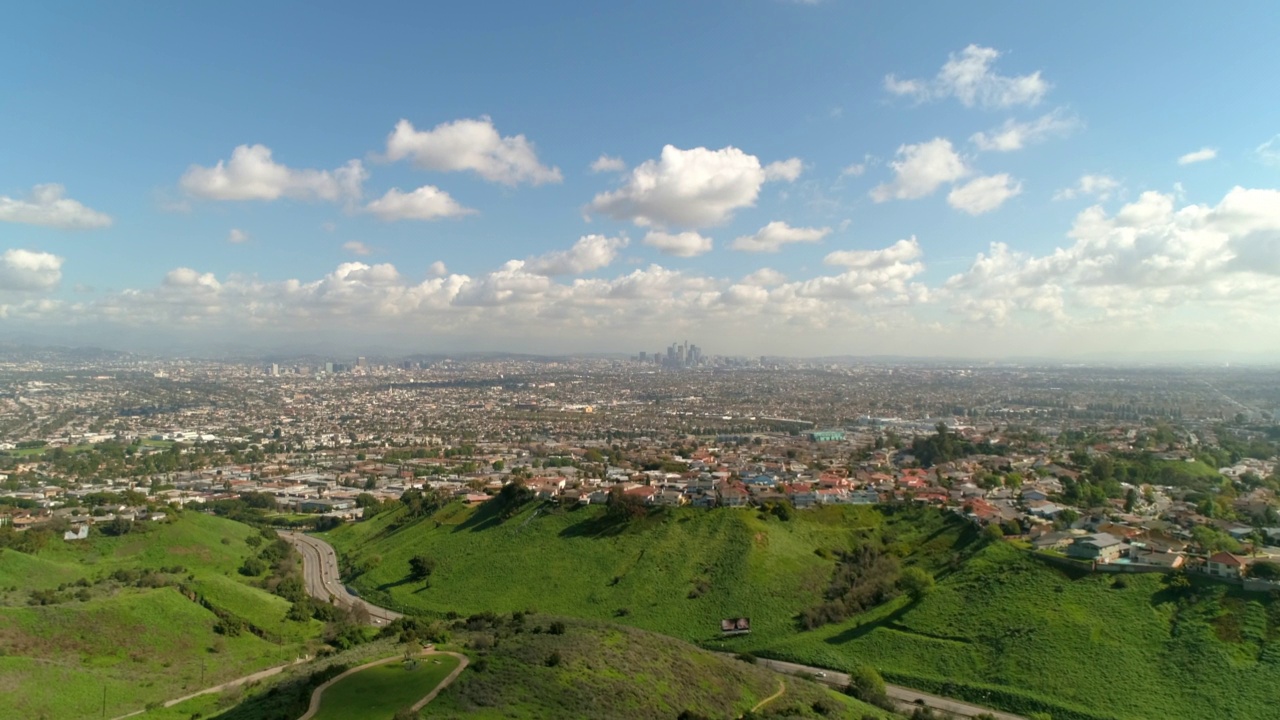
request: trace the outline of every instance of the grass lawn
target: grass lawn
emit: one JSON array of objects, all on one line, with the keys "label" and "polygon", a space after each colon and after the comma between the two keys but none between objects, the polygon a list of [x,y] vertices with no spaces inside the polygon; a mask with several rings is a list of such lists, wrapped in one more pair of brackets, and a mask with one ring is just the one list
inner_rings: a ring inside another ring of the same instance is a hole
[{"label": "grass lawn", "polygon": [[410,668],[402,661],[394,661],[355,673],[335,683],[322,693],[320,711],[314,716],[315,720],[347,720],[358,717],[364,720],[390,720],[396,712],[412,705],[430,692],[456,668],[459,662],[456,658],[446,655],[432,655],[420,659]]}]

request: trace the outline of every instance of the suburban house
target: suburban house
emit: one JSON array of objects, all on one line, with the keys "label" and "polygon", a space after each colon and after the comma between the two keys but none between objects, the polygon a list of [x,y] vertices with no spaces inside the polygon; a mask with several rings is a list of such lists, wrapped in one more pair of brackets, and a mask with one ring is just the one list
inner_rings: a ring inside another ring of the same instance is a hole
[{"label": "suburban house", "polygon": [[1249,565],[1249,559],[1226,552],[1219,552],[1209,557],[1206,563],[1205,572],[1216,577],[1237,578],[1243,578]]},{"label": "suburban house", "polygon": [[1076,538],[1067,548],[1067,556],[1092,560],[1102,563],[1107,563],[1119,557],[1124,547],[1120,539],[1107,533],[1097,533]]}]

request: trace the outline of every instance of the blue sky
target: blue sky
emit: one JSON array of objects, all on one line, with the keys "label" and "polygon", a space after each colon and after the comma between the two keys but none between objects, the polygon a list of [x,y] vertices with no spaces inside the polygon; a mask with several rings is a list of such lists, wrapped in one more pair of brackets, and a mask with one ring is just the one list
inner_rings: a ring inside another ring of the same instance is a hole
[{"label": "blue sky", "polygon": [[1280,114],[1270,83],[1280,74],[1280,9],[1262,1],[1209,12],[1198,3],[1133,3],[1095,8],[999,3],[914,5],[757,0],[736,2],[395,4],[231,3],[208,5],[38,3],[10,9],[0,39],[0,337],[93,343],[138,349],[497,350],[637,352],[687,336],[720,353],[839,354],[1259,357],[1280,350],[1270,307],[1280,300]]}]

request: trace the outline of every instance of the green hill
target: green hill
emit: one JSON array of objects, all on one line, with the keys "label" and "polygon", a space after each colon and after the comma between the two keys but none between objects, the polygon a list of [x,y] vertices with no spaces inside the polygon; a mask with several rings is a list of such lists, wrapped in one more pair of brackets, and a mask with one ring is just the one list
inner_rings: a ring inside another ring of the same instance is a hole
[{"label": "green hill", "polygon": [[1165,587],[1164,575],[1071,575],[1006,544],[990,545],[916,604],[901,599],[848,622],[801,634],[767,648],[771,656],[840,668],[868,662],[881,670],[889,681],[1024,712],[1049,712],[1054,719],[1087,718],[1137,720],[1147,718],[1187,719],[1275,717],[1280,685],[1280,601],[1204,579],[1183,590]]},{"label": "green hill", "polygon": [[[118,537],[96,535],[73,544],[55,538],[33,555],[6,549],[0,557],[0,673],[17,717],[61,719],[102,715],[104,692],[110,717],[292,659],[306,651],[306,642],[320,634],[320,622],[287,620],[289,603],[251,584],[237,569],[265,543],[255,528],[216,517],[189,512]],[[235,620],[233,629],[215,613]],[[203,598],[203,605],[188,598],[189,593]]]},{"label": "green hill", "polygon": [[[559,720],[563,719],[644,720],[687,718],[724,719],[742,717],[762,703],[753,718],[821,718],[857,720],[890,718],[890,714],[800,678],[783,677],[758,666],[711,653],[680,640],[612,623],[525,614],[499,616],[487,613],[447,623],[452,640],[441,648],[464,653],[472,662],[459,678],[420,712],[423,718],[482,720]],[[144,720],[186,720],[197,715],[208,720],[294,720],[305,710],[312,690],[326,680],[372,659],[397,656],[404,650],[392,636],[290,670],[246,690],[221,697],[209,696],[143,715]],[[366,714],[349,710],[342,717],[365,720]],[[781,695],[764,703],[783,687]]]},{"label": "green hill", "polygon": [[[621,622],[716,648],[745,651],[844,671],[864,663],[877,667],[892,682],[1022,713],[1049,712],[1055,720],[1138,720],[1144,718],[1267,717],[1280,697],[1280,601],[1210,582],[1195,581],[1189,591],[1165,588],[1162,575],[1070,575],[1005,543],[982,546],[965,523],[952,516],[921,508],[849,507],[797,512],[788,521],[753,510],[658,509],[635,521],[614,523],[600,507],[564,511],[531,504],[504,513],[499,506],[474,508],[451,505],[425,518],[408,518],[401,509],[331,532],[361,592],[391,605],[433,616],[527,609]],[[882,582],[881,565],[889,555],[906,571],[917,566],[937,578],[935,587],[917,592]],[[750,616],[751,635],[721,639],[719,618]],[[410,578],[409,559],[420,554],[435,560],[434,570],[425,581]],[[847,614],[813,612],[844,603]],[[852,549],[879,548],[867,561]]]},{"label": "green hill", "polygon": [[[599,506],[567,510],[529,503],[505,519],[495,501],[472,509],[454,503],[429,516],[411,520],[402,508],[327,534],[356,573],[351,583],[366,597],[411,612],[440,616],[450,612],[464,615],[487,610],[506,612],[531,608],[584,618],[609,619],[693,641],[718,641],[720,619],[750,617],[753,641],[785,640],[796,632],[799,613],[824,603],[840,553],[869,540],[888,546],[903,563],[937,571],[974,545],[972,530],[957,517],[926,509],[905,509],[891,514],[868,506],[833,507],[794,513],[789,521],[746,509],[655,509],[639,520],[615,522]],[[424,554],[436,562],[426,582],[410,578],[409,559]]]}]

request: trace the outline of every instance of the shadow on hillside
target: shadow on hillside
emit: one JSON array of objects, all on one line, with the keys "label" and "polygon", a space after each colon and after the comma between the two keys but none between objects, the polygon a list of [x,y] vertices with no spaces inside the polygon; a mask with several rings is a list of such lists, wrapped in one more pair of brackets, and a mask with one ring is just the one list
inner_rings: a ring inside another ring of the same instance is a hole
[{"label": "shadow on hillside", "polygon": [[[463,522],[455,527],[452,532],[459,532],[468,531],[477,532],[489,529],[502,524],[506,518],[505,512],[507,505],[498,497],[485,502]],[[520,508],[515,508],[517,513]]]},{"label": "shadow on hillside", "polygon": [[412,583],[416,581],[410,576],[406,576],[406,577],[396,581],[379,584],[376,589],[380,591],[390,591],[388,590]]},{"label": "shadow on hillside", "polygon": [[863,637],[879,627],[896,625],[899,619],[916,606],[917,601],[912,601],[883,618],[873,622],[869,622],[846,630],[837,635],[825,639],[824,643],[835,645],[843,644]]},{"label": "shadow on hillside", "polygon": [[[591,538],[604,538],[617,536],[627,528],[630,522],[627,518],[614,516],[607,513],[601,513],[587,518],[563,529],[559,534],[562,538],[584,537]],[[576,509],[569,512],[580,512]]]}]

